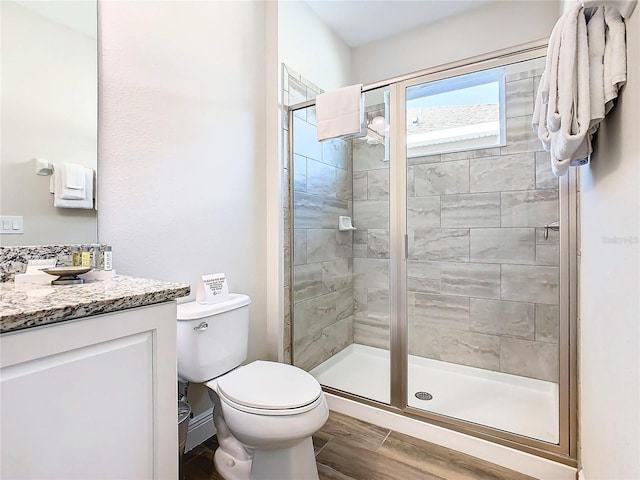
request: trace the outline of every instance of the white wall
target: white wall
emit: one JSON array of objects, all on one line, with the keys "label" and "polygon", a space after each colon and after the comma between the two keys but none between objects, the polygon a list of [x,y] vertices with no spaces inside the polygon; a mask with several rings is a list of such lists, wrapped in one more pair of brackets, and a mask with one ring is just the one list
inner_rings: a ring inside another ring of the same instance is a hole
[{"label": "white wall", "polygon": [[[56,22],[12,1],[2,1],[0,5],[1,13],[1,117],[0,203],[2,215],[18,215],[24,217],[24,235],[2,235],[0,242],[3,246],[84,243],[94,243],[96,239],[96,210],[54,208],[49,188],[50,177],[35,175],[35,157],[42,157],[52,162],[59,168],[65,162],[77,163],[95,170],[97,159],[97,78],[95,24],[93,37]],[[60,2],[46,2],[36,6],[60,8]],[[79,5],[81,11],[87,5]]]},{"label": "white wall", "polygon": [[362,83],[367,84],[414,72],[434,66],[452,62],[548,37],[552,28],[559,16],[560,4],[556,1],[522,0],[524,1],[497,1],[465,13],[385,39],[373,42],[354,49],[352,53],[351,83]]},{"label": "white wall", "polygon": [[351,60],[351,49],[329,28],[320,20],[307,4],[302,1],[280,1],[278,5],[278,39],[279,61],[287,65],[310,81],[325,90],[330,90],[350,85]]},{"label": "white wall", "polygon": [[[203,273],[225,272],[231,291],[249,294],[252,299],[249,350],[250,359],[266,358],[266,328],[265,171],[265,5],[257,2],[101,2],[100,17],[101,38],[100,73],[100,191],[99,240],[113,245],[114,266],[119,273],[191,284],[194,300],[196,280]],[[205,407],[195,405],[196,413]]]},{"label": "white wall", "polygon": [[635,13],[627,22],[627,40],[628,78],[617,105],[603,123],[598,133],[590,167],[581,169],[581,261],[580,268],[579,389],[580,461],[585,480],[637,480],[640,476],[640,259],[639,251],[640,223],[640,141],[638,135],[640,96],[640,13],[636,7]]}]

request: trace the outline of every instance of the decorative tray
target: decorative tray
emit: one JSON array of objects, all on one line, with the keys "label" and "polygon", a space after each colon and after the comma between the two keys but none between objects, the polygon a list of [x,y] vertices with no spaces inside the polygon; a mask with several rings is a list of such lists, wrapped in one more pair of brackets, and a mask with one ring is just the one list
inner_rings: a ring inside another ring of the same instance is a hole
[{"label": "decorative tray", "polygon": [[45,273],[59,277],[51,282],[52,285],[63,285],[80,284],[84,283],[84,279],[77,277],[77,275],[86,273],[92,270],[92,267],[70,266],[62,266],[58,267],[41,268],[41,270]]}]

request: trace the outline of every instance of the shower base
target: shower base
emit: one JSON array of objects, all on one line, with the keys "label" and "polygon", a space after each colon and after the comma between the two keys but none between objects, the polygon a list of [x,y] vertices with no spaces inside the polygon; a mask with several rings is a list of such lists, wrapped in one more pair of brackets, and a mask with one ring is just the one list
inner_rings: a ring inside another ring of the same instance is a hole
[{"label": "shower base", "polygon": [[[408,371],[409,406],[430,412],[483,425],[555,444],[559,441],[558,424],[559,409],[558,385],[554,383],[409,355]],[[353,343],[309,372],[323,385],[386,404],[390,401],[390,370],[389,351],[382,349]],[[415,397],[419,392],[422,398],[433,397],[427,401]]]}]

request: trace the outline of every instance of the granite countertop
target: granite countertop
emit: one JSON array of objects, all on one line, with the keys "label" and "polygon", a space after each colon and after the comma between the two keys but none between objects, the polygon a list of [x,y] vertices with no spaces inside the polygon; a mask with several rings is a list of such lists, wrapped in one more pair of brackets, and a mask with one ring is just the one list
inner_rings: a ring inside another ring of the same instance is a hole
[{"label": "granite countertop", "polygon": [[0,334],[90,316],[107,313],[164,302],[189,295],[190,285],[124,276],[117,276],[107,281],[96,281],[79,285],[52,286],[48,285],[22,284],[17,285],[13,282],[0,283]]}]

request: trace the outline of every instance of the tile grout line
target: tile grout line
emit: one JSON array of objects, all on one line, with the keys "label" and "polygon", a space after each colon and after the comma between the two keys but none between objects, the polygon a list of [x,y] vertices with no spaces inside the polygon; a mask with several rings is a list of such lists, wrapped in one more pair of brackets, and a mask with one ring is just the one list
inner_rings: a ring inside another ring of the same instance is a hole
[{"label": "tile grout line", "polygon": [[392,430],[389,430],[387,434],[380,445],[376,451],[377,452],[380,447],[382,447],[392,432]]},{"label": "tile grout line", "polygon": [[329,443],[329,442],[335,438],[336,437],[332,436],[331,437],[317,452],[314,457],[316,458],[316,462],[318,456],[324,449]]},{"label": "tile grout line", "polygon": [[357,480],[350,476],[348,476],[346,475],[339,470],[340,469],[335,468],[332,466],[321,463],[318,464],[325,466],[323,467],[327,468],[331,471],[336,473],[337,474],[343,475],[344,476],[340,478],[343,478],[345,480]]}]

